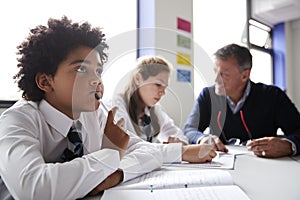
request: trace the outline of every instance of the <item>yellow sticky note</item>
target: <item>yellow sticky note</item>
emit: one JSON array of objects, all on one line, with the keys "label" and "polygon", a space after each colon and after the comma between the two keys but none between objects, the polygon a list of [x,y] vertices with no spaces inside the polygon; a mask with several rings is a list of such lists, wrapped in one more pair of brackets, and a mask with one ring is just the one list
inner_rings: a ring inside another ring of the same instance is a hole
[{"label": "yellow sticky note", "polygon": [[182,53],[178,52],[177,55],[177,63],[182,65],[191,66],[191,55],[189,54]]}]

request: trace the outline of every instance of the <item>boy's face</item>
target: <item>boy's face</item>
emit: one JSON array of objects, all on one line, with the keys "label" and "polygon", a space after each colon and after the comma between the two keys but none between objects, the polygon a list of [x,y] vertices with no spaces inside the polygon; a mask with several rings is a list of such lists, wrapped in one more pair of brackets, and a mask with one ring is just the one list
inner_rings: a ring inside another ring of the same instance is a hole
[{"label": "boy's face", "polygon": [[78,118],[81,112],[94,111],[97,107],[98,104],[96,103],[95,94],[97,87],[101,82],[101,74],[103,69],[100,63],[100,57],[98,52],[88,47],[80,46],[82,47],[77,48],[70,52],[66,59],[59,64],[56,74],[51,79],[50,83],[52,87],[52,91],[46,92],[45,99],[54,107],[67,115],[71,118]]}]

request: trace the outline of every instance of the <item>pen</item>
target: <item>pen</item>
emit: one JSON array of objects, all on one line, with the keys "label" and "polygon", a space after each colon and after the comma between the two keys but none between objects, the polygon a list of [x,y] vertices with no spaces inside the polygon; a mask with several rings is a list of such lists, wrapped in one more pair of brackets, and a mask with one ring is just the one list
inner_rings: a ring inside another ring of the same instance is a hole
[{"label": "pen", "polygon": [[209,132],[208,138],[209,136],[208,143],[210,145],[212,145],[212,136]]},{"label": "pen", "polygon": [[[104,109],[107,113],[108,115],[109,110],[106,106],[101,100],[101,99],[97,93],[95,93],[95,97],[97,101],[98,100],[100,103],[100,104]],[[116,120],[114,118],[113,122],[116,124],[117,124]]]},{"label": "pen", "polygon": [[[107,113],[108,115],[109,110],[101,100],[101,99],[97,93],[95,93],[95,97],[97,101],[98,100],[100,104],[101,106],[102,104],[102,106]],[[129,131],[120,125],[119,125],[115,119],[113,119],[114,124],[116,125],[121,129],[127,134],[130,135]]]},{"label": "pen", "polygon": [[211,145],[212,145],[212,139],[211,128],[209,128],[208,138],[209,136],[208,140],[208,144]]}]

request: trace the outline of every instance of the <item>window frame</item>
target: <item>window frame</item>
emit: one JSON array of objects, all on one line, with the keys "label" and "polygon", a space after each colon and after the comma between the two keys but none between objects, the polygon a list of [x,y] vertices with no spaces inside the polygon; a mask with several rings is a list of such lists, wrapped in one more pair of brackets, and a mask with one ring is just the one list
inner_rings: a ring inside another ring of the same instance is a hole
[{"label": "window frame", "polygon": [[[271,40],[272,40],[273,36],[273,28],[260,21],[256,19],[252,18],[252,7],[251,0],[247,0],[246,7],[247,5],[247,39],[246,39],[249,50],[254,50],[261,51],[261,52],[269,54],[271,58],[272,78],[272,84],[274,84],[274,76],[275,72],[274,63],[274,53],[272,45],[272,41],[271,42],[270,48],[266,48],[265,46],[259,46],[255,44],[251,43],[250,38],[250,26],[254,26],[256,25],[252,24],[251,25],[250,20],[252,20],[269,28],[269,31],[265,30],[265,31],[269,32],[269,36]],[[258,29],[259,27],[256,26]]]}]

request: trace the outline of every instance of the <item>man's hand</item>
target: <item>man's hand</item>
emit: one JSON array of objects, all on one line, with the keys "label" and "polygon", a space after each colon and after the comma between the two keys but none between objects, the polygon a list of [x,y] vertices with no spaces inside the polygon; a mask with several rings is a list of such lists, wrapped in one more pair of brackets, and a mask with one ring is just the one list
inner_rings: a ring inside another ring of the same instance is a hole
[{"label": "man's hand", "polygon": [[103,143],[102,147],[104,148],[108,148],[118,150],[120,155],[120,158],[122,158],[127,148],[130,136],[124,132],[117,124],[119,124],[119,122],[116,124],[114,124],[114,119],[113,112],[109,110],[106,125],[104,131],[103,139]]},{"label": "man's hand", "polygon": [[[219,138],[220,137],[218,137],[214,135],[212,135],[211,141],[214,148],[214,150],[218,151],[227,152],[228,152],[228,150]],[[200,144],[209,144],[209,137],[203,137],[200,141],[199,145]]]},{"label": "man's hand", "polygon": [[287,156],[292,154],[292,144],[288,141],[281,138],[275,137],[263,137],[265,138],[255,139],[251,141],[246,145],[249,150],[254,152],[254,154],[260,157],[264,157],[275,158],[280,157]]},{"label": "man's hand", "polygon": [[182,146],[182,160],[185,161],[192,163],[199,163],[210,162],[217,154],[215,151],[213,146],[211,145],[205,144],[199,145],[201,144],[196,144],[194,145],[186,145]]},{"label": "man's hand", "polygon": [[89,194],[89,195],[93,196],[98,194],[103,191],[117,185],[121,182],[122,182],[123,178],[123,172],[120,170],[118,170],[109,176],[102,182],[92,190]]}]

